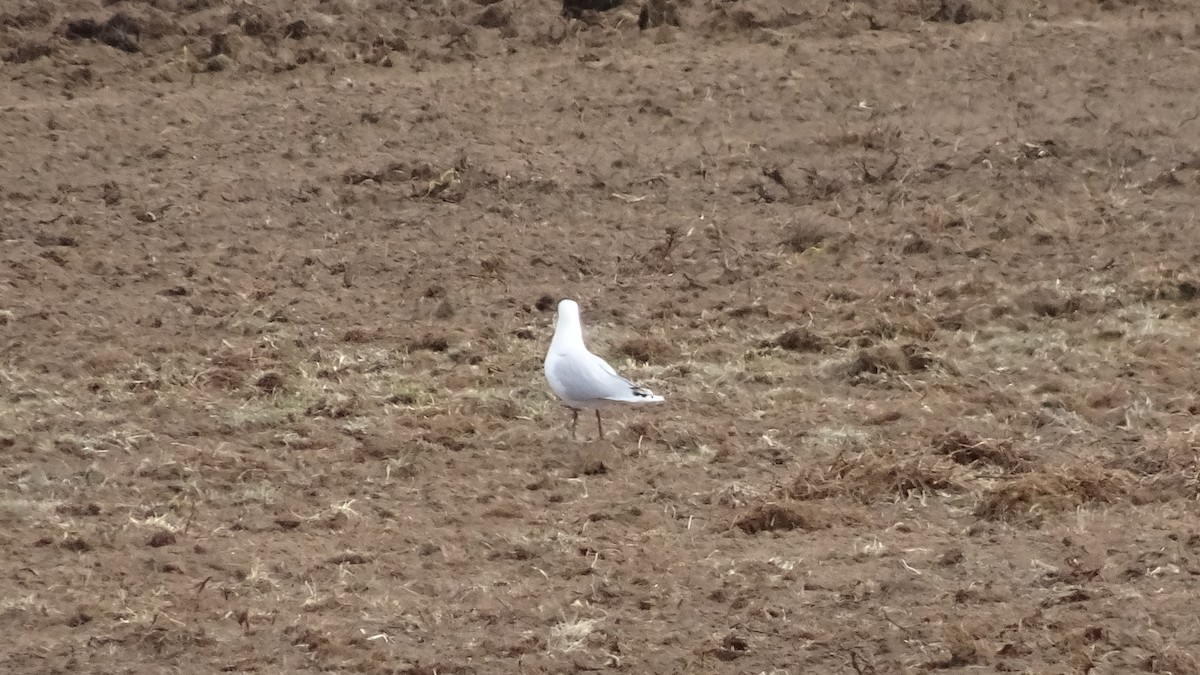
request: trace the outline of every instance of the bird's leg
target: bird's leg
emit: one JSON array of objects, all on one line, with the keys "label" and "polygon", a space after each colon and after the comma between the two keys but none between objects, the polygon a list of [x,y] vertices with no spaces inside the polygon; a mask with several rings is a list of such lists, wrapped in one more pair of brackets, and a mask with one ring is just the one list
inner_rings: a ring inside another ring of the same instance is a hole
[{"label": "bird's leg", "polygon": [[602,439],[604,435],[601,421],[601,417],[600,410],[596,408],[595,413],[597,421],[599,437]]},{"label": "bird's leg", "polygon": [[571,431],[573,440],[577,440],[576,429],[578,421],[579,409],[571,408],[573,414]]}]

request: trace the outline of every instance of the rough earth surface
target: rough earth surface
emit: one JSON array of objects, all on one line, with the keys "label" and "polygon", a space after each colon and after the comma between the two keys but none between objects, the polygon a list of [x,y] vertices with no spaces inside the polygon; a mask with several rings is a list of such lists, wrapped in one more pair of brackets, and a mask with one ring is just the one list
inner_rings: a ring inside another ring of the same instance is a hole
[{"label": "rough earth surface", "polygon": [[[0,656],[6,672],[727,673],[1200,673],[1195,593],[1200,573],[1200,369],[1198,33],[1193,5],[1185,0],[713,0],[628,2],[604,11],[546,0],[11,0],[0,5],[0,571]],[[585,416],[576,442],[540,374],[558,297],[579,300],[591,349],[668,398],[666,406],[609,411],[603,440]]]}]

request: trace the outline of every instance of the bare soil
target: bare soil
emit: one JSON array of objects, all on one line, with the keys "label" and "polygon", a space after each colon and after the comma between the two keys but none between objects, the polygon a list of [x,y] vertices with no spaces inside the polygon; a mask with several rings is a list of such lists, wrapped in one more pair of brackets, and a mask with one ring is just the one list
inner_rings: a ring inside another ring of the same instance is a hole
[{"label": "bare soil", "polygon": [[[1200,542],[1197,336],[1200,332],[1200,118],[1195,7],[1183,0],[661,1],[596,11],[592,3],[527,0],[415,2],[360,0],[12,0],[0,6],[0,546],[0,656],[6,672],[735,673],[1198,673]],[[559,296],[580,301],[592,349],[668,398],[666,406],[610,412],[604,438],[574,441],[540,374]]]}]

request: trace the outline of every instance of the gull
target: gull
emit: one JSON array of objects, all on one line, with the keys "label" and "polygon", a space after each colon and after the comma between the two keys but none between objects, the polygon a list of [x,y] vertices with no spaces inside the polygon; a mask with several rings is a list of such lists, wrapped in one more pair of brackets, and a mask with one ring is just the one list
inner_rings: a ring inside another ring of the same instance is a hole
[{"label": "gull", "polygon": [[611,365],[588,350],[584,344],[578,303],[569,299],[563,299],[558,303],[556,328],[544,363],[544,373],[551,390],[572,412],[572,438],[576,437],[579,411],[594,409],[600,438],[604,435],[601,419],[600,409],[617,404],[638,404],[663,402],[664,398],[655,394],[648,388],[634,384],[617,374]]}]

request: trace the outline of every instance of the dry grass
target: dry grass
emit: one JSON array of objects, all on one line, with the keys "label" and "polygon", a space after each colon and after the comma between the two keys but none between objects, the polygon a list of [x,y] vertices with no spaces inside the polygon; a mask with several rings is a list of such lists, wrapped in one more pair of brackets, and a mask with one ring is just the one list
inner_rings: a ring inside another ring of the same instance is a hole
[{"label": "dry grass", "polygon": [[[737,571],[708,581],[711,601],[733,607],[760,604],[767,631],[796,630],[784,604],[761,599],[765,590],[812,598],[832,588],[837,602],[874,603],[891,593],[954,596],[969,616],[981,598],[1005,608],[1021,604],[1018,581],[980,589],[962,579],[980,573],[981,560],[1004,554],[970,535],[1003,525],[1024,541],[1041,531],[1060,540],[1095,530],[1110,510],[1176,504],[1200,494],[1196,451],[1177,409],[1088,378],[1089,388],[1072,387],[1071,372],[1093,379],[1101,367],[1044,373],[1047,363],[1079,363],[1072,350],[1111,360],[1149,339],[1172,345],[1191,319],[1155,314],[1141,304],[1100,311],[1096,324],[1123,334],[1088,342],[1063,321],[1084,321],[1087,301],[1070,312],[1033,312],[1033,322],[1014,328],[998,317],[968,337],[920,319],[857,320],[817,332],[788,316],[770,317],[748,337],[735,326],[672,320],[661,337],[617,340],[629,374],[667,387],[674,408],[611,413],[607,445],[567,443],[560,410],[536,378],[544,343],[500,332],[479,338],[470,351],[494,354],[486,372],[450,350],[408,352],[352,343],[317,351],[264,350],[256,344],[226,345],[218,356],[112,368],[102,376],[106,399],[68,382],[27,394],[5,412],[15,433],[43,439],[39,446],[77,467],[64,478],[26,450],[16,493],[0,503],[5,521],[54,529],[50,547],[69,555],[90,556],[127,544],[154,556],[153,569],[172,576],[188,570],[185,551],[221,550],[234,564],[192,552],[216,570],[201,593],[164,584],[117,596],[98,611],[69,599],[50,607],[37,594],[13,595],[8,611],[93,627],[113,617],[129,634],[108,629],[118,642],[206,650],[218,638],[188,628],[178,607],[189,602],[245,635],[275,635],[327,662],[395,654],[405,637],[433,627],[494,621],[528,602],[559,617],[522,637],[493,638],[482,630],[465,638],[477,648],[555,661],[567,657],[615,664],[631,657],[609,612],[632,593],[650,612],[687,596],[664,580],[679,572],[701,579],[713,565]],[[887,610],[886,625],[902,627],[928,653],[915,663],[929,668],[994,667],[1012,639],[973,625],[916,628],[917,619]],[[143,405],[200,410],[219,443],[187,444],[131,412]],[[621,572],[641,551],[669,545],[693,542],[724,551],[712,559],[661,561],[656,574]],[[1126,644],[1156,668],[1194,669],[1191,652],[1171,643]],[[1050,608],[1100,597],[1083,575],[1072,587],[1037,590],[1031,602]],[[741,661],[757,653],[754,641],[704,637],[706,659]],[[38,421],[67,409],[88,423],[77,431],[46,433]],[[299,533],[318,544],[291,563],[256,540],[280,546]],[[837,546],[795,558],[796,533]],[[1113,428],[1143,434],[1131,447],[1098,444]],[[1134,561],[1128,567],[1168,575],[1177,561]],[[445,568],[473,570],[470,581],[412,572]],[[850,583],[847,566],[871,570],[882,582]],[[427,499],[436,485],[433,508],[413,511],[413,500]],[[31,383],[33,375],[11,369],[8,381]],[[138,499],[112,504],[144,480]],[[800,635],[815,645],[821,633],[809,626]],[[112,462],[134,462],[130,473],[111,470]],[[276,340],[296,337],[286,328],[272,328]],[[461,477],[485,466],[478,484]],[[935,313],[917,301],[913,312]]]},{"label": "dry grass", "polygon": [[786,531],[798,529],[807,531],[828,527],[828,519],[819,509],[807,505],[787,506],[776,504],[763,504],[754,508],[736,521],[735,525],[747,534],[755,534],[761,532]]},{"label": "dry grass", "polygon": [[804,472],[796,480],[788,492],[793,498],[803,500],[825,499],[836,496],[849,496],[864,503],[949,492],[961,492],[967,489],[964,475],[955,462],[934,456],[907,457],[898,452],[879,454],[865,452],[838,457],[826,468]]},{"label": "dry grass", "polygon": [[[1193,340],[1200,327],[1190,247],[1191,216],[1185,42],[1174,8],[1130,22],[1127,8],[1053,2],[1033,12],[1000,1],[807,13],[780,3],[679,3],[682,26],[640,30],[627,8],[580,18],[456,0],[362,23],[338,3],[264,2],[188,13],[123,7],[142,27],[137,55],[51,34],[61,17],[0,16],[13,32],[44,32],[56,52],[14,67],[5,198],[23,215],[0,226],[0,447],[7,562],[0,574],[0,614],[20,626],[1,654],[14,672],[75,670],[505,672],[902,672],[925,670],[1196,672],[1194,518],[1199,485]],[[592,348],[669,399],[662,407],[605,411],[606,438],[575,441],[539,374],[557,298],[566,294],[585,302]],[[181,41],[214,32],[237,44],[230,69],[172,83]]]},{"label": "dry grass", "polygon": [[1041,522],[1046,516],[1074,509],[1087,503],[1113,503],[1127,499],[1135,484],[1132,476],[1125,471],[1112,471],[1079,465],[1051,467],[1046,470],[1017,476],[1009,480],[1001,480],[999,485],[985,492],[975,510],[975,515],[990,519],[1017,520],[1036,523]]},{"label": "dry grass", "polygon": [[599,619],[584,619],[564,620],[551,627],[547,641],[547,648],[553,651],[568,653],[585,649],[588,639],[595,630]]}]

